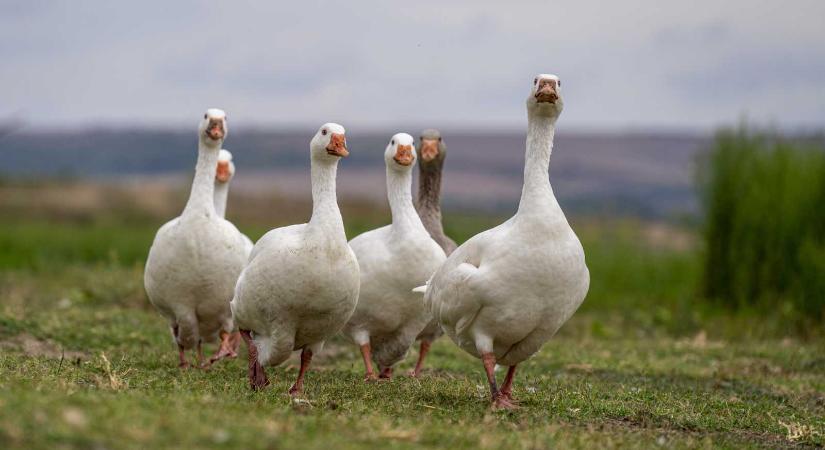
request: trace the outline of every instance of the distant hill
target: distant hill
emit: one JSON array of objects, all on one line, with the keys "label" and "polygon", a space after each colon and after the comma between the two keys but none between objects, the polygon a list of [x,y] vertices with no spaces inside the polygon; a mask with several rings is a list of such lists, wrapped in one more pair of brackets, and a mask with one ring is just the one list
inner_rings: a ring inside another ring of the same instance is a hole
[{"label": "distant hill", "polygon": [[[557,133],[550,173],[555,193],[566,210],[571,212],[666,218],[695,213],[698,205],[692,185],[693,167],[698,153],[708,146],[709,138],[700,135],[656,133],[605,134],[565,133]],[[22,132],[0,135],[0,176],[9,178],[64,177],[109,179],[178,175],[183,182],[192,173],[196,151],[195,137],[192,132],[153,130],[85,130],[61,132]],[[520,194],[524,153],[524,133],[444,132],[448,148],[444,187],[444,202],[451,207],[502,212],[513,211]],[[308,141],[313,132],[282,132],[250,130],[232,130],[225,146],[233,152],[238,172],[236,189],[275,190],[298,196],[308,195]],[[360,134],[351,132],[347,134],[352,156],[342,163],[339,173],[340,194],[372,197],[379,201],[384,195],[383,149],[390,134]]]}]

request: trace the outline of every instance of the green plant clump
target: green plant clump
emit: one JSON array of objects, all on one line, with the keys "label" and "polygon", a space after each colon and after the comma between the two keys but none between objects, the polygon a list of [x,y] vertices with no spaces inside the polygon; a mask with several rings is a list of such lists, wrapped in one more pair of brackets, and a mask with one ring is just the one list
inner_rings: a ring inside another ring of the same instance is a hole
[{"label": "green plant clump", "polygon": [[788,141],[771,135],[752,132],[745,127],[719,132],[711,151],[700,166],[699,179],[706,222],[703,291],[710,300],[737,309],[768,309],[797,323],[821,321],[825,316],[825,150],[814,145]]}]

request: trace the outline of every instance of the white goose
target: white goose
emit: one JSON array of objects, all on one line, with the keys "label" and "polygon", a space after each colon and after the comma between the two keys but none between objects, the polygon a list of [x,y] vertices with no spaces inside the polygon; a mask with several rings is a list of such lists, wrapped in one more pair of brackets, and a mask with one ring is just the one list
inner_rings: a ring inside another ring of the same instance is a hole
[{"label": "white goose", "polygon": [[384,156],[386,167],[387,189],[392,216],[392,224],[359,235],[350,242],[360,267],[360,292],[356,309],[343,332],[360,347],[366,370],[366,380],[375,380],[371,359],[375,359],[381,370],[380,378],[391,378],[393,366],[403,358],[418,335],[431,318],[419,295],[411,290],[426,281],[446,258],[444,251],[429,235],[413,206],[411,190],[412,170],[416,157],[412,137],[404,132],[393,136],[386,148]]},{"label": "white goose", "polygon": [[211,361],[235,354],[235,344],[230,336],[233,326],[229,303],[232,298],[235,283],[246,261],[248,253],[247,245],[237,228],[217,214],[214,204],[214,182],[216,175],[219,151],[227,133],[226,116],[222,110],[209,108],[199,126],[199,147],[196,171],[189,199],[182,214],[159,228],[149,252],[144,277],[145,288],[150,301],[169,322],[179,351],[180,367],[188,366],[184,350],[197,348],[199,364],[202,360],[201,345],[203,341],[213,341],[220,335],[220,348]]},{"label": "white goose", "polygon": [[[220,218],[225,218],[229,186],[235,174],[235,166],[233,162],[233,155],[227,149],[221,149],[219,153],[214,188],[214,204],[216,212]],[[253,245],[252,241],[244,234],[242,234],[247,247],[247,253],[251,252]]]},{"label": "white goose", "polygon": [[342,219],[336,199],[336,175],[339,158],[347,155],[344,127],[329,122],[320,128],[310,143],[313,210],[309,223],[275,229],[267,233],[256,243],[249,260],[238,281],[231,305],[235,320],[249,349],[249,378],[252,389],[260,389],[268,384],[263,366],[280,364],[288,358],[293,350],[302,350],[300,370],[296,381],[289,391],[292,396],[301,392],[304,376],[313,355],[318,353],[327,339],[340,331],[355,309],[359,288],[359,269],[356,257],[347,243]]},{"label": "white goose", "polygon": [[[490,387],[494,407],[513,408],[512,385],[516,366],[538,351],[574,313],[584,299],[589,286],[589,275],[582,246],[567,221],[554,196],[548,177],[548,169],[556,121],[563,107],[558,76],[541,74],[536,78],[527,101],[528,127],[523,191],[516,215],[502,225],[478,234],[456,249],[428,283],[425,294],[425,302],[450,338],[465,351],[482,359]],[[497,388],[494,371],[495,363],[510,366],[501,390]]]}]

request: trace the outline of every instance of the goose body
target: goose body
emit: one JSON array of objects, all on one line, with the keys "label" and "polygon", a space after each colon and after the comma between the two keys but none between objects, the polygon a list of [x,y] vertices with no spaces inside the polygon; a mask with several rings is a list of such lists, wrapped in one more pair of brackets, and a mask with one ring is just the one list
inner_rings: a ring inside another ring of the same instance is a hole
[{"label": "goose body", "polygon": [[[553,194],[547,174],[556,120],[562,109],[558,77],[540,74],[527,101],[528,129],[524,185],[518,211],[514,217],[499,226],[476,235],[455,250],[428,283],[424,299],[436,319],[451,339],[463,350],[483,360],[494,404],[500,407],[512,407],[512,381],[516,366],[538,351],[572,315],[583,301],[589,286],[589,275],[582,246],[567,221]],[[496,363],[511,366],[504,384],[498,391],[493,370]]]},{"label": "goose body", "polygon": [[213,204],[214,183],[220,146],[226,134],[225,112],[210,108],[200,126],[198,160],[190,197],[182,214],[161,227],[155,237],[147,259],[144,276],[145,288],[150,301],[169,322],[179,352],[180,366],[188,366],[183,351],[197,347],[199,360],[201,342],[214,341],[220,334],[223,350],[228,350],[229,337],[233,324],[229,303],[232,298],[235,283],[246,261],[248,249],[242,235],[235,226],[218,215]]},{"label": "goose body", "polygon": [[385,151],[388,197],[392,213],[392,224],[359,235],[350,242],[360,267],[360,291],[357,307],[344,329],[344,334],[361,348],[366,368],[366,380],[374,379],[371,360],[375,360],[381,369],[381,378],[391,377],[393,366],[403,358],[418,335],[431,319],[419,295],[411,290],[427,280],[446,258],[444,252],[425,229],[413,206],[411,192],[412,170],[416,157],[412,137],[404,132],[394,135]]},{"label": "goose body", "polygon": [[[418,214],[425,228],[433,239],[443,250],[448,257],[457,247],[456,243],[443,232],[440,197],[442,173],[446,155],[446,145],[440,132],[434,129],[428,129],[421,132],[420,142],[419,185],[417,207]],[[414,377],[419,376],[423,368],[423,364],[432,342],[439,338],[444,333],[436,319],[432,318],[416,338],[420,342],[418,359],[415,366],[410,375]]]},{"label": "goose body", "polygon": [[311,142],[311,158],[313,213],[309,223],[274,229],[263,236],[256,244],[238,281],[232,303],[232,311],[242,335],[250,348],[250,385],[257,390],[268,384],[264,371],[264,366],[282,364],[294,350],[302,350],[301,371],[289,393],[296,394],[301,391],[304,373],[313,355],[318,353],[327,339],[340,331],[355,309],[359,288],[359,267],[355,256],[347,243],[341,216],[337,203],[335,185],[338,160],[347,154],[342,126],[330,123],[321,127]]}]

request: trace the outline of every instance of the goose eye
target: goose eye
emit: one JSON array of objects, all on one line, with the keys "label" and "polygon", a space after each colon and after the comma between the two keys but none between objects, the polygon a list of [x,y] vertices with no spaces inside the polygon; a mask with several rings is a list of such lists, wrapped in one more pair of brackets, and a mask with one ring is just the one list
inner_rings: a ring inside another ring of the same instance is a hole
[{"label": "goose eye", "polygon": [[395,141],[393,140],[391,140],[391,145],[395,145]]},{"label": "goose eye", "polygon": [[559,79],[557,82],[557,86],[559,87],[561,86],[561,82]]},{"label": "goose eye", "polygon": [[538,78],[535,78],[534,81],[534,85],[537,84]]},{"label": "goose eye", "polygon": [[442,140],[441,136],[440,138],[439,136],[438,141],[441,142]]},{"label": "goose eye", "polygon": [[204,119],[207,119],[207,114],[204,114]]},{"label": "goose eye", "polygon": [[327,135],[327,130],[325,129],[322,130],[322,135]]}]

